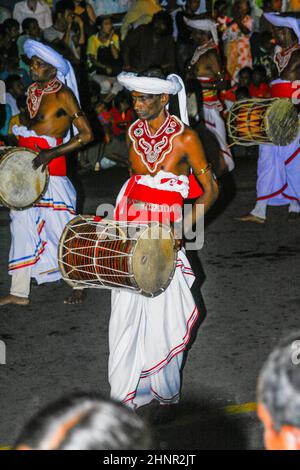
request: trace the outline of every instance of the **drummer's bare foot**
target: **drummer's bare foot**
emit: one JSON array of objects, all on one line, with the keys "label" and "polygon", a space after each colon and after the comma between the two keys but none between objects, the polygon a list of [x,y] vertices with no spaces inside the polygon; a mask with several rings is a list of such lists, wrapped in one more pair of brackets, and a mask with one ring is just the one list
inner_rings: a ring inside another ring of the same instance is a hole
[{"label": "drummer's bare foot", "polygon": [[0,300],[0,306],[3,306],[11,304],[16,305],[25,306],[29,305],[30,302],[28,298],[25,298],[12,295],[7,295],[9,296],[1,297]]},{"label": "drummer's bare foot", "polygon": [[263,224],[265,223],[265,219],[258,217],[250,213],[251,214],[244,215],[246,216],[237,217],[234,219],[244,222],[250,222],[259,224]]},{"label": "drummer's bare foot", "polygon": [[86,294],[85,290],[81,289],[73,289],[72,293],[69,297],[64,300],[64,304],[74,305],[75,304],[81,304],[86,298]]}]

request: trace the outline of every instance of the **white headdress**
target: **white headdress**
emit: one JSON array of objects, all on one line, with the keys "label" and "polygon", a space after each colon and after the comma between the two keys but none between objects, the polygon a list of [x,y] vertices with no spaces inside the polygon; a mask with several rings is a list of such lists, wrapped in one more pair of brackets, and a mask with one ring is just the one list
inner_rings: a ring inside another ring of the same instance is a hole
[{"label": "white headdress", "polygon": [[181,119],[185,124],[189,125],[186,102],[186,95],[184,83],[178,75],[174,74],[170,74],[166,79],[162,79],[153,77],[143,77],[133,73],[121,72],[117,78],[119,83],[130,91],[135,91],[147,94],[162,94],[164,93],[174,95],[178,94],[178,98],[180,111]]},{"label": "white headdress", "polygon": [[216,26],[215,22],[209,19],[197,20],[187,19],[189,18],[184,17],[184,21],[186,25],[194,29],[210,32],[212,36],[215,43],[218,44],[219,41],[218,38],[217,26]]},{"label": "white headdress", "polygon": [[292,29],[298,38],[298,42],[300,45],[300,30],[299,26],[298,21],[296,18],[290,17],[286,17],[279,15],[281,14],[273,13],[264,13],[264,16],[267,20],[269,22],[273,25],[279,27],[286,27]]}]

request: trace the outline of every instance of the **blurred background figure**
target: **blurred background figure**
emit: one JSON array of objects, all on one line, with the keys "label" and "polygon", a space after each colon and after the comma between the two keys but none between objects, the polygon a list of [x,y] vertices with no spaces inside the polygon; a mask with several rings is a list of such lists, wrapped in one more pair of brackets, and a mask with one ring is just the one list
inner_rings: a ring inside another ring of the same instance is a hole
[{"label": "blurred background figure", "polygon": [[123,42],[128,32],[131,28],[134,29],[141,25],[147,24],[151,22],[154,14],[158,12],[162,9],[160,5],[159,0],[136,0],[123,19],[121,30],[121,38]]},{"label": "blurred background figure", "polygon": [[16,3],[13,12],[13,18],[18,21],[19,24],[21,24],[25,18],[34,18],[39,22],[39,27],[43,30],[51,26],[52,26],[52,17],[50,8],[47,3],[43,0],[26,0]]},{"label": "blurred background figure", "polygon": [[151,448],[151,440],[150,431],[142,420],[132,411],[119,403],[103,399],[100,395],[91,393],[80,393],[65,397],[49,405],[36,414],[25,426],[18,438],[15,445],[15,450],[146,450]]},{"label": "blurred background figure", "polygon": [[83,23],[85,37],[88,37],[96,32],[96,15],[93,6],[88,2],[84,0],[74,0],[75,10],[74,9],[75,14],[79,16],[81,19]]},{"label": "blurred background figure", "polygon": [[122,67],[120,57],[120,45],[119,36],[115,33],[111,17],[98,17],[96,21],[98,32],[90,37],[89,36],[87,47],[88,70],[91,78],[99,84],[101,88],[101,94],[106,95],[110,93],[116,95],[121,88],[118,84],[116,78]]},{"label": "blurred background figure", "polygon": [[247,66],[252,68],[252,58],[250,44],[250,38],[253,26],[253,20],[250,15],[251,11],[250,5],[248,0],[236,0],[233,5],[232,12],[233,19],[223,34],[223,38],[225,50],[225,54],[227,61],[227,69],[231,77],[233,82],[237,82],[239,70]]},{"label": "blurred background figure", "polygon": [[274,349],[268,358],[259,376],[258,385],[258,415],[264,426],[264,436],[265,448],[268,450],[300,450],[300,344],[300,332],[292,337],[286,339]]}]

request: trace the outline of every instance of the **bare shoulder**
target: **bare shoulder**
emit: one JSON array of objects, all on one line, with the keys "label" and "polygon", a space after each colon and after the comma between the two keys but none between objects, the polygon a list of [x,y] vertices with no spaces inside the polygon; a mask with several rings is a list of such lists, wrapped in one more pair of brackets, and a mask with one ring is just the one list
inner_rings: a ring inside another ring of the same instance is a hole
[{"label": "bare shoulder", "polygon": [[60,100],[75,101],[73,100],[77,101],[77,100],[72,90],[67,86],[63,84],[61,89],[59,90],[57,94],[57,98]]},{"label": "bare shoulder", "polygon": [[198,142],[199,142],[199,137],[197,132],[190,127],[186,125],[185,125],[183,133],[181,135],[183,144],[185,145],[192,144]]}]

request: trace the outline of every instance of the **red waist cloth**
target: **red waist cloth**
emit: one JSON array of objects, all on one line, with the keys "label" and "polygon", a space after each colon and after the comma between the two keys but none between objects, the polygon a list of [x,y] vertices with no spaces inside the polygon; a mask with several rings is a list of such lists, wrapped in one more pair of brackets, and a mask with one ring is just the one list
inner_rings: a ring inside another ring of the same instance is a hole
[{"label": "red waist cloth", "polygon": [[130,178],[123,196],[116,208],[115,215],[116,220],[126,221],[130,222],[135,221],[146,222],[157,221],[163,224],[169,221],[173,222],[182,218],[182,214],[183,198],[180,193],[174,191],[164,190],[153,188],[137,183],[139,176],[134,176]]},{"label": "red waist cloth", "polygon": [[[32,136],[28,137],[18,136],[18,146],[27,148],[33,150],[37,152],[36,144],[40,149],[47,149],[51,148],[48,143],[46,139],[38,136]],[[48,166],[50,176],[66,176],[66,161],[65,156],[59,156],[51,161]],[[61,144],[63,140],[62,138],[56,138],[57,146]]]},{"label": "red waist cloth", "polygon": [[284,83],[279,83],[271,84],[271,94],[272,98],[289,98],[291,99],[294,95],[296,99],[299,99],[299,93],[300,89],[299,85],[296,84],[299,82],[282,82]]}]

